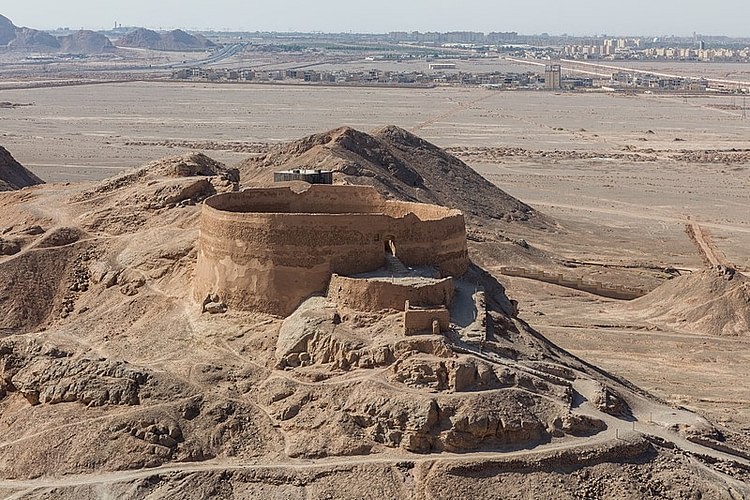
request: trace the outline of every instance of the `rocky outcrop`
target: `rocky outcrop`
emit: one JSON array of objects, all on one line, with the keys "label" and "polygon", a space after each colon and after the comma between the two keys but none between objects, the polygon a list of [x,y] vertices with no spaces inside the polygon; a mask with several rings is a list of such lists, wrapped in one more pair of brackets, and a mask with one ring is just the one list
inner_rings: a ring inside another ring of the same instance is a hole
[{"label": "rocky outcrop", "polygon": [[[287,449],[291,456],[311,457],[373,453],[379,448],[401,448],[414,453],[465,452],[474,450],[524,447],[549,441],[555,436],[589,436],[607,428],[601,420],[572,413],[553,403],[552,392],[536,393],[520,387],[511,386],[501,390],[480,390],[459,395],[450,391],[401,391],[396,388],[364,382],[338,390],[330,389],[324,392],[277,379],[262,387],[259,394],[263,403],[268,404],[290,438]],[[329,413],[332,404],[338,411]],[[330,415],[326,420],[321,415]]]},{"label": "rocky outcrop", "polygon": [[0,256],[13,255],[21,251],[21,245],[19,241],[15,240],[0,238]]},{"label": "rocky outcrop", "polygon": [[247,159],[239,166],[246,182],[269,183],[274,171],[292,168],[320,168],[333,170],[335,183],[342,183],[373,186],[381,192],[405,200],[436,204],[460,209],[467,215],[514,221],[525,221],[544,226],[551,224],[550,220],[527,205],[506,193],[485,179],[465,163],[436,146],[399,127],[385,126],[369,134],[347,127],[309,136],[271,149],[268,153]]},{"label": "rocky outcrop", "polygon": [[72,201],[78,203],[85,202],[91,204],[92,211],[82,219],[85,229],[89,231],[106,231],[111,234],[143,229],[145,221],[156,224],[160,221],[145,216],[149,213],[194,205],[217,193],[235,191],[239,189],[239,175],[236,169],[231,169],[199,153],[189,153],[184,155],[165,158],[125,172],[117,176],[101,182],[73,196]]},{"label": "rocky outcrop", "polygon": [[142,48],[154,50],[173,51],[203,50],[217,46],[201,35],[193,35],[178,29],[163,33],[161,33],[143,28],[138,28],[117,40],[116,45],[120,47],[137,48]]},{"label": "rocky outcrop", "polygon": [[50,361],[42,360],[28,364],[12,378],[12,383],[31,404],[51,404],[77,402],[90,406],[101,406],[108,404],[136,405],[140,403],[139,392],[148,379],[148,374],[125,363],[105,360],[94,360],[83,358],[75,360],[64,358]]},{"label": "rocky outcrop", "polygon": [[237,169],[228,168],[224,165],[200,153],[189,153],[184,155],[168,157],[125,172],[100,183],[92,189],[85,191],[76,197],[76,201],[81,201],[105,194],[112,194],[138,184],[156,185],[155,180],[171,183],[171,186],[158,186],[150,192],[156,199],[156,203],[169,204],[177,201],[172,194],[178,189],[174,183],[187,180],[189,184],[195,181],[209,180],[214,192],[233,191],[239,189],[239,173]]},{"label": "rocky outcrop", "polygon": [[30,28],[23,27],[18,29],[14,40],[9,43],[8,47],[13,50],[35,51],[44,52],[52,52],[60,49],[60,41],[55,37],[45,32]]},{"label": "rocky outcrop", "polygon": [[41,238],[37,245],[38,248],[49,248],[66,246],[76,242],[85,236],[83,232],[79,229],[74,227],[60,227],[49,231],[45,236]]},{"label": "rocky outcrop", "polygon": [[0,191],[6,191],[15,190],[39,184],[44,184],[42,180],[15,160],[8,150],[0,146]]},{"label": "rocky outcrop", "polygon": [[149,379],[149,374],[124,362],[103,359],[75,358],[72,354],[50,345],[41,344],[34,342],[10,341],[0,344],[0,398],[11,392],[19,392],[31,405],[77,402],[90,406],[101,406],[107,404],[139,405],[139,392]]},{"label": "rocky outcrop", "polygon": [[114,51],[115,48],[111,41],[105,35],[89,30],[81,30],[71,34],[59,38],[61,52],[76,54],[99,54]]},{"label": "rocky outcrop", "polygon": [[0,46],[6,45],[13,40],[16,36],[16,26],[7,18],[1,15],[0,16]]}]

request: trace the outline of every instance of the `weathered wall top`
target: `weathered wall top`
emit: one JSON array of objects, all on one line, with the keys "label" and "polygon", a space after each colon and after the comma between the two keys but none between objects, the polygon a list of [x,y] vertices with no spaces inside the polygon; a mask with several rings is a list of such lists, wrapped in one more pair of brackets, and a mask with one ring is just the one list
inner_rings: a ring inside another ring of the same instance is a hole
[{"label": "weathered wall top", "polygon": [[305,183],[293,183],[287,186],[277,187],[248,189],[238,192],[215,196],[206,201],[206,206],[219,211],[238,213],[267,213],[321,215],[344,214],[373,214],[399,218],[411,213],[421,220],[436,220],[451,216],[462,216],[461,211],[436,205],[389,200],[383,199],[375,189],[369,186],[351,186],[313,185]]}]

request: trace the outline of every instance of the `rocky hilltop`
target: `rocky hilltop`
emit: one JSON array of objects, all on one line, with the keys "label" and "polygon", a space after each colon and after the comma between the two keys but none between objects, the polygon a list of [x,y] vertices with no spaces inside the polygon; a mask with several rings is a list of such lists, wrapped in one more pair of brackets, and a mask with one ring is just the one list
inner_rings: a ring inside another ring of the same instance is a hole
[{"label": "rocky hilltop", "polygon": [[56,51],[60,49],[60,41],[55,37],[45,32],[30,28],[22,27],[24,28],[17,28],[15,34],[15,38],[8,43],[8,48],[14,50],[39,51],[45,52],[48,51]]},{"label": "rocky hilltop", "polygon": [[[287,318],[196,303],[191,294],[202,201],[213,194],[241,190],[240,171],[251,174],[253,184],[300,153],[316,166],[336,168],[338,182],[371,182],[394,197],[449,199],[455,187],[440,183],[435,173],[454,168],[462,178],[446,177],[462,188],[454,203],[479,211],[486,208],[499,217],[542,217],[529,207],[488,186],[434,146],[391,126],[369,135],[343,128],[282,146],[272,155],[243,164],[239,172],[198,153],[162,159],[98,183],[85,183],[0,193],[1,237],[17,249],[0,257],[0,495],[21,498],[86,498],[106,496],[136,498],[526,498],[531,490],[539,498],[695,498],[736,498],[749,494],[750,462],[724,445],[721,433],[700,416],[672,407],[562,350],[521,319],[502,285],[476,265],[459,278],[451,310],[452,327],[443,334],[405,335],[402,312],[389,309],[362,311],[313,295]],[[500,199],[483,200],[470,196],[472,189],[478,193],[491,193]]]},{"label": "rocky hilltop", "polygon": [[66,36],[56,37],[43,31],[25,27],[17,27],[7,18],[0,15],[0,46],[7,46],[10,50],[52,52],[62,52],[78,54],[97,54],[114,50],[112,43],[105,35],[88,30],[81,30]]},{"label": "rocky hilltop", "polygon": [[118,40],[115,44],[120,47],[141,48],[156,50],[175,51],[203,50],[217,46],[201,35],[188,33],[179,29],[161,33],[143,28],[139,28],[128,33]]},{"label": "rocky hilltop", "polygon": [[6,45],[13,40],[16,36],[16,27],[11,21],[11,20],[1,15],[0,16],[0,46]]},{"label": "rocky hilltop", "polygon": [[[60,52],[76,54],[97,54],[109,52],[115,50],[115,45],[103,34],[88,30],[81,30],[58,38],[43,31],[25,27],[16,27],[10,19],[0,15],[0,47],[6,47],[11,50],[46,52]],[[161,33],[143,28],[138,28],[128,33],[117,41],[117,46],[123,47],[170,51],[183,51],[204,50],[216,47],[214,43],[199,34],[191,34],[178,29]]]},{"label": "rocky hilltop", "polygon": [[10,153],[0,145],[0,191],[7,191],[20,189],[26,187],[43,183],[43,181],[30,171],[17,162]]},{"label": "rocky hilltop", "polygon": [[60,46],[60,51],[75,54],[96,54],[114,51],[115,48],[111,41],[103,34],[88,30],[80,30],[76,32],[59,38]]},{"label": "rocky hilltop", "polygon": [[335,182],[374,186],[383,194],[405,200],[433,203],[460,209],[467,215],[497,219],[530,221],[540,225],[551,225],[549,219],[529,206],[506,193],[485,179],[465,163],[432,144],[399,127],[385,126],[368,134],[349,127],[344,127],[276,146],[266,154],[250,158],[242,163],[239,167],[247,183],[266,183],[272,180],[274,171],[293,168],[333,170]]}]

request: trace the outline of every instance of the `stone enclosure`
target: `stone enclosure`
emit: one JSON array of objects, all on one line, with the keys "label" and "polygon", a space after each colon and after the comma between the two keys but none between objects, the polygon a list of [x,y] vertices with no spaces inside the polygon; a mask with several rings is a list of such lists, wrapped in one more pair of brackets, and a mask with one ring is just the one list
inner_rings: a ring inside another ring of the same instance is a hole
[{"label": "stone enclosure", "polygon": [[[201,216],[198,260],[194,284],[194,298],[200,301],[209,296],[217,296],[230,308],[287,316],[307,298],[315,294],[325,294],[334,274],[345,277],[374,271],[385,267],[387,257],[395,257],[406,266],[429,266],[437,269],[442,277],[461,276],[467,271],[469,264],[463,213],[436,205],[387,200],[381,197],[374,188],[363,186],[310,185],[305,183],[295,183],[290,185],[221,194],[206,200]],[[440,296],[441,305],[448,305],[450,298],[444,284],[433,295]],[[400,310],[405,300],[411,298],[408,293],[398,297]],[[374,302],[388,302],[375,294]],[[370,292],[362,292],[362,299]]]}]

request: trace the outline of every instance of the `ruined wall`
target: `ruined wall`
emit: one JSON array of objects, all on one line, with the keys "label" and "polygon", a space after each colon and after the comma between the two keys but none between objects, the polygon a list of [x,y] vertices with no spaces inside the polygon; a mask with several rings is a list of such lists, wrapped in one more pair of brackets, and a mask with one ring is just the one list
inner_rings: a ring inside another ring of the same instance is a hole
[{"label": "ruined wall", "polygon": [[603,283],[599,281],[590,281],[580,277],[570,278],[566,278],[562,273],[554,274],[536,270],[517,267],[501,267],[500,273],[507,276],[519,277],[541,281],[606,297],[624,300],[630,300],[641,297],[647,294],[650,290],[637,287],[632,287],[621,285],[611,285]]},{"label": "ruined wall", "polygon": [[437,320],[439,324],[441,332],[448,331],[450,326],[450,313],[448,309],[442,308],[436,308],[434,309],[409,309],[404,311],[403,320],[404,318],[404,331],[405,335],[429,334],[432,333],[432,326],[434,321]]},{"label": "ruined wall", "polygon": [[230,307],[243,310],[254,310],[287,316],[306,298],[313,294],[325,292],[332,274],[351,275],[376,270],[384,264],[384,241],[394,240],[397,255],[406,265],[433,265],[445,275],[459,276],[467,271],[468,263],[463,215],[458,211],[436,206],[383,200],[372,187],[306,185],[305,191],[295,192],[289,187],[254,189],[214,196],[205,202],[201,216],[198,260],[194,283],[194,297],[201,301],[209,294],[216,294]]},{"label": "ruined wall", "polygon": [[334,274],[331,278],[328,288],[327,297],[334,302],[361,311],[377,311],[385,309],[403,310],[407,299],[412,305],[421,306],[449,306],[452,300],[454,292],[453,278],[447,278],[411,285],[400,283],[398,279],[393,282],[384,280],[353,278],[345,277]]}]

